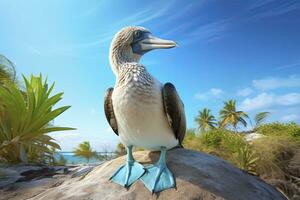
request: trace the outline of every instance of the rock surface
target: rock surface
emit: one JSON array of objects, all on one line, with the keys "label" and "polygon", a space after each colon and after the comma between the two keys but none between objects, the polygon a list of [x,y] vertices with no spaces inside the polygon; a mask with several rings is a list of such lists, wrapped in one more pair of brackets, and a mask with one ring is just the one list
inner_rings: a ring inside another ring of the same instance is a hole
[{"label": "rock surface", "polygon": [[[111,200],[118,199],[126,199],[130,200],[139,199],[170,199],[174,200],[195,199],[209,199],[248,200],[258,200],[262,199],[275,200],[286,199],[283,195],[274,188],[255,177],[248,174],[234,167],[225,161],[213,156],[189,150],[181,149],[175,149],[168,152],[167,157],[168,166],[175,176],[176,180],[177,188],[166,190],[160,193],[152,195],[144,186],[140,180],[133,184],[128,190],[114,183],[109,181],[109,179],[113,172],[125,161],[125,157],[121,157],[105,163],[95,168],[84,176],[70,179],[61,184],[56,187],[51,188],[30,199],[48,200],[67,199],[73,200],[91,199],[107,199]],[[158,158],[159,153],[154,153],[143,151],[134,153],[135,159],[145,165],[155,162]]]},{"label": "rock surface", "polygon": [[2,166],[0,169],[0,200],[18,200],[29,199],[51,188],[56,187],[61,184],[65,181],[70,179],[73,177],[77,178],[85,175],[95,166],[87,166],[83,165],[73,166],[29,166],[17,165],[15,166]]}]

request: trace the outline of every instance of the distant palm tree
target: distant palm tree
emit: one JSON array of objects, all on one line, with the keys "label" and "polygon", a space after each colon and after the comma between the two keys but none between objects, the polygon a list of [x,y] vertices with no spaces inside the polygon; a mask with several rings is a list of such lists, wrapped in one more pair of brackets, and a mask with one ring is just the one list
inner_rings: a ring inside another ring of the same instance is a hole
[{"label": "distant palm tree", "polygon": [[15,69],[15,65],[7,58],[4,56],[0,54],[0,86],[8,82],[15,82],[16,73]]},{"label": "distant palm tree", "polygon": [[254,119],[255,121],[255,123],[254,130],[265,121],[265,119],[269,116],[270,112],[261,112],[256,114]]},{"label": "distant palm tree", "polygon": [[242,123],[246,128],[247,124],[247,123],[245,119],[243,118],[248,118],[248,116],[245,112],[236,110],[236,100],[230,100],[226,102],[224,102],[224,106],[223,109],[221,109],[219,113],[220,115],[221,120],[220,124],[223,128],[224,127],[228,125],[232,125],[236,132],[238,123]]},{"label": "distant palm tree", "polygon": [[124,155],[126,154],[126,150],[125,146],[121,143],[118,143],[116,152],[119,156]]},{"label": "distant palm tree", "polygon": [[210,110],[206,108],[205,108],[201,111],[199,111],[199,113],[195,120],[198,124],[201,131],[204,131],[215,128],[216,124],[217,126],[216,120],[214,116],[210,114]]},{"label": "distant palm tree", "polygon": [[94,157],[97,157],[97,155],[96,151],[93,151],[91,147],[89,142],[87,141],[82,142],[84,143],[79,144],[79,145],[74,151],[74,155],[76,156],[85,158],[87,161],[88,163],[90,159]]}]

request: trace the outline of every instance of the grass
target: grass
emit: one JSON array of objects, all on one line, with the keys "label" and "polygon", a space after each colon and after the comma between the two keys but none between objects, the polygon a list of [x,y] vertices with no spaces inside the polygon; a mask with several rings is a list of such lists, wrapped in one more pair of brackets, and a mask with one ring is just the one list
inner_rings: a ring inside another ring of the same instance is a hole
[{"label": "grass", "polygon": [[[256,170],[258,174],[265,175],[269,177],[276,178],[283,178],[288,172],[288,165],[291,160],[297,153],[300,148],[299,144],[291,137],[287,136],[266,136],[268,137],[261,138],[253,142],[252,145],[260,159],[257,161],[257,165]],[[299,165],[300,168],[300,162]]]},{"label": "grass", "polygon": [[243,136],[235,133],[231,131],[224,129],[214,129],[209,131],[208,131],[198,135],[194,133],[194,134],[190,131],[187,135],[183,143],[184,147],[191,149],[205,152],[214,155],[218,156],[228,161],[234,165],[253,174],[257,174],[254,169],[255,165],[255,161],[258,159],[252,148],[245,140]]}]

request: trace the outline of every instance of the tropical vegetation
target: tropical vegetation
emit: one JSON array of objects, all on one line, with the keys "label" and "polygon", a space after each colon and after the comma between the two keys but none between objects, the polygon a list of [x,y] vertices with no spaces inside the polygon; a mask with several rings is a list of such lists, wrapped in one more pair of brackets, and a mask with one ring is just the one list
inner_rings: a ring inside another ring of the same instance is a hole
[{"label": "tropical vegetation", "polygon": [[201,131],[207,131],[207,130],[215,128],[217,125],[215,117],[211,114],[209,109],[205,108],[201,111],[199,111],[199,115],[195,118],[195,120],[198,124]]},{"label": "tropical vegetation", "polygon": [[88,162],[89,162],[91,158],[97,158],[97,152],[93,150],[89,142],[87,141],[83,141],[85,142],[80,143],[76,149],[74,151],[74,155],[76,156],[85,158],[87,161]]},{"label": "tropical vegetation", "polygon": [[117,148],[115,152],[118,156],[121,156],[126,154],[126,148],[125,147],[122,143],[118,143]]},{"label": "tropical vegetation", "polygon": [[[53,120],[58,116],[70,108],[70,106],[54,107],[62,98],[63,93],[51,95],[54,88],[54,83],[49,86],[46,78],[44,81],[41,75],[36,77],[32,75],[29,80],[23,75],[24,88],[17,85],[11,72],[5,64],[0,65],[1,84],[0,89],[0,161],[10,163],[26,163],[33,162],[44,163],[49,161],[53,154],[52,153],[51,148],[60,149],[58,144],[48,133],[56,131],[72,130],[74,128],[64,127],[58,127],[53,124]],[[4,59],[7,63],[11,63],[8,59]]]},{"label": "tropical vegetation", "polygon": [[61,166],[65,166],[67,163],[67,161],[63,155],[59,155],[59,157],[57,160],[54,156],[54,160],[53,165],[58,166],[56,165]]},{"label": "tropical vegetation", "polygon": [[[256,114],[253,120],[255,124],[251,124],[251,120],[245,112],[236,110],[236,100],[229,100],[228,102],[224,102],[224,106],[219,113],[220,115],[218,118],[214,117],[208,108],[201,110],[195,120],[200,128],[198,130],[192,129],[188,129],[183,144],[184,147],[199,151],[202,151],[222,158],[245,171],[251,174],[258,176],[279,189],[292,199],[294,198],[296,194],[300,194],[300,132],[300,126],[294,122],[286,123],[275,122],[269,123],[265,123],[267,117],[271,114],[268,112],[261,112]],[[261,137],[255,140],[247,141],[246,136],[250,133],[261,134]],[[238,124],[248,128],[248,131],[239,128]],[[216,119],[220,119],[217,122],[218,126],[216,126]],[[248,127],[249,124],[252,126]]]},{"label": "tropical vegetation", "polygon": [[238,123],[241,123],[245,128],[247,125],[246,118],[248,118],[248,116],[245,112],[241,111],[237,111],[236,106],[236,100],[232,100],[232,99],[224,103],[224,105],[223,109],[221,109],[219,113],[221,118],[220,125],[221,127],[225,127],[229,125],[230,125],[235,129],[233,130],[237,131],[237,127]]},{"label": "tropical vegetation", "polygon": [[262,126],[262,124],[266,119],[270,113],[271,112],[259,112],[261,113],[257,113],[254,118],[255,122],[254,129],[255,131],[261,124]]},{"label": "tropical vegetation", "polygon": [[15,65],[8,59],[4,56],[0,54],[0,86],[1,86],[7,83],[14,83],[16,80],[16,76]]},{"label": "tropical vegetation", "polygon": [[[246,112],[237,109],[236,100],[231,99],[224,103],[223,107],[219,112],[219,116],[215,118],[210,109],[205,108],[199,112],[195,119],[199,129],[188,129],[183,144],[184,147],[218,156],[224,159],[248,173],[258,176],[281,190],[292,199],[295,198],[295,194],[300,194],[300,126],[294,122],[288,123],[282,123],[278,122],[266,123],[266,118],[271,114],[268,112],[261,112],[256,114],[253,119],[254,125]],[[55,126],[53,122],[55,118],[71,107],[69,106],[55,107],[62,98],[63,93],[52,94],[54,87],[54,83],[48,86],[47,79],[43,79],[42,75],[36,76],[31,75],[28,79],[23,75],[23,85],[16,78],[16,73],[14,64],[4,56],[0,55],[0,162],[16,164],[19,163],[42,163],[54,165],[66,165],[66,160],[62,155],[58,159],[54,156],[61,146],[48,134],[55,131],[73,130],[73,128]],[[100,158],[93,149],[88,141],[83,141],[74,151],[74,155],[85,158],[88,162],[93,158]],[[247,141],[246,134],[255,132],[262,136],[258,139]],[[126,154],[126,148],[119,142],[116,153],[122,155]],[[142,149],[133,149],[136,151]],[[251,126],[249,129],[249,122]]]}]

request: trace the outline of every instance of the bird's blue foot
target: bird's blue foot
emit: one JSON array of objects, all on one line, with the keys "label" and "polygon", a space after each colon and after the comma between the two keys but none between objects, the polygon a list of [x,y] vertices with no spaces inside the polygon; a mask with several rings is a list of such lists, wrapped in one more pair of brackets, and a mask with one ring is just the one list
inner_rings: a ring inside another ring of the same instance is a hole
[{"label": "bird's blue foot", "polygon": [[165,156],[166,152],[166,148],[162,146],[161,150],[161,154],[158,162],[157,163],[146,168],[146,172],[141,178],[141,180],[148,189],[153,193],[159,192],[164,190],[167,189],[175,187],[175,180],[172,173],[168,168],[166,164]]},{"label": "bird's blue foot", "polygon": [[127,161],[125,165],[120,166],[112,176],[110,179],[114,182],[121,185],[125,187],[128,187],[141,177],[145,172],[145,171],[144,167],[133,159],[132,152],[132,146],[128,146],[130,147],[127,147]]}]

